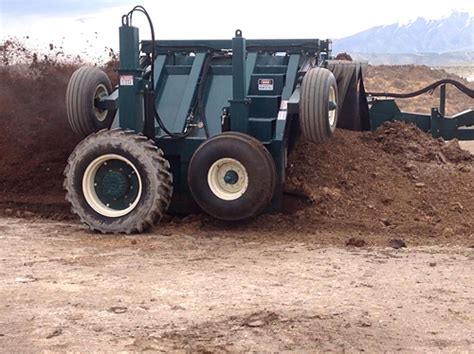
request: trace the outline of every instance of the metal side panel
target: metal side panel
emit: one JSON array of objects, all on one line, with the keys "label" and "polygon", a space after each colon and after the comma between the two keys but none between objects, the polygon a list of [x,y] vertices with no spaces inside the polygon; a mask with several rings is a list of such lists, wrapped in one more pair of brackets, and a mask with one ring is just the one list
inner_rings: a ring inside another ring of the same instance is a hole
[{"label": "metal side panel", "polygon": [[[197,91],[198,82],[205,58],[206,53],[198,53],[195,57],[190,70],[188,66],[172,66],[161,68],[161,74],[159,78],[156,78],[158,86],[157,108],[158,112],[166,127],[174,133],[182,133],[191,108],[192,103]],[[164,65],[164,62],[159,63]]]},{"label": "metal side panel", "polygon": [[467,110],[448,118],[443,116],[439,110],[435,108],[432,108],[431,115],[431,133],[434,138],[441,137],[446,140],[450,140],[455,138],[459,140],[474,140],[474,129],[472,128],[474,125],[474,110]]},{"label": "metal side panel", "polygon": [[449,118],[454,119],[457,121],[457,126],[460,127],[469,127],[474,126],[474,110],[470,109],[468,109],[455,115]]},{"label": "metal side panel", "polygon": [[153,86],[154,84],[154,88],[156,91],[159,84],[160,79],[162,79],[164,75],[164,69],[167,58],[167,56],[165,55],[160,55],[155,59],[154,68],[154,81]]},{"label": "metal side panel", "polygon": [[184,129],[186,120],[188,117],[192,102],[197,90],[198,82],[203,66],[206,54],[204,53],[197,53],[191,71],[189,75],[179,108],[176,119],[173,126],[173,132],[181,133]]},{"label": "metal side panel", "polygon": [[431,120],[429,115],[413,113],[407,113],[401,112],[394,99],[379,99],[371,102],[370,115],[370,121],[371,129],[375,130],[387,121],[402,121],[408,123],[412,123],[416,125],[423,131],[428,132],[431,130]]},{"label": "metal side panel", "polygon": [[[281,52],[286,52],[299,53],[303,51],[313,53],[323,50],[327,50],[328,42],[317,39],[270,39],[262,40],[256,39],[247,40],[247,50],[254,52],[264,51]],[[155,52],[162,54],[172,52],[202,52],[228,50],[232,49],[232,40],[157,40],[155,44]],[[152,46],[152,42],[148,40],[141,41],[141,50],[145,53],[150,53],[153,51]]]},{"label": "metal side panel", "polygon": [[205,107],[206,121],[208,126],[209,134],[212,136],[221,133],[222,129],[221,122],[222,109],[229,106],[229,101],[232,96],[232,80],[231,69],[229,74],[214,74],[209,78],[207,95],[205,99]]},{"label": "metal side panel", "polygon": [[181,103],[183,94],[188,80],[187,75],[171,75],[165,74],[162,80],[162,87],[160,88],[157,100],[157,110],[166,127],[174,127],[177,117],[177,107],[179,107]]},{"label": "metal side panel", "polygon": [[282,93],[282,100],[289,100],[293,92],[295,87],[299,64],[301,57],[301,55],[294,54],[290,56],[286,72],[286,79],[285,86]]},{"label": "metal side panel", "polygon": [[250,88],[252,75],[254,72],[257,59],[258,56],[257,53],[248,53],[246,61],[246,92],[248,93]]}]

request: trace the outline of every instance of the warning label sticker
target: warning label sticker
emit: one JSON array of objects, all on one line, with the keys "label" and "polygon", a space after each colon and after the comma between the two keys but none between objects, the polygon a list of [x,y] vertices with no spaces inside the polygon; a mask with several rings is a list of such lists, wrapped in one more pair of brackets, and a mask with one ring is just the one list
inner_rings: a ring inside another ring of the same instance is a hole
[{"label": "warning label sticker", "polygon": [[258,90],[261,91],[273,91],[274,89],[274,80],[272,79],[258,79]]},{"label": "warning label sticker", "polygon": [[134,79],[133,75],[121,75],[120,78],[120,86],[133,86],[134,84]]}]

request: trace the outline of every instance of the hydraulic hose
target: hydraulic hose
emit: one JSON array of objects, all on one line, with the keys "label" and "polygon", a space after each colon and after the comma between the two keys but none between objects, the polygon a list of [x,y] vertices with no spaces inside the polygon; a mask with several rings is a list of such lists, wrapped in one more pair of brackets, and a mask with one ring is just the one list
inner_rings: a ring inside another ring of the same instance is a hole
[{"label": "hydraulic hose", "polygon": [[[139,12],[145,15],[148,21],[150,29],[151,34],[151,38],[153,51],[151,57],[151,64],[150,77],[152,85],[150,90],[154,98],[154,65],[156,57],[155,52],[155,42],[156,44],[154,26],[150,16],[143,6],[137,5],[126,15],[129,19],[129,23],[131,24],[134,11],[135,12]],[[157,110],[156,105],[155,99],[153,99],[153,108],[154,114],[160,128],[170,137],[179,139],[184,138],[190,135],[193,127],[189,129],[184,133],[173,133],[167,128],[159,115]]]},{"label": "hydraulic hose", "polygon": [[385,93],[377,92],[368,92],[367,94],[373,97],[382,97],[405,98],[410,98],[418,96],[427,92],[431,94],[438,86],[445,84],[449,84],[455,86],[457,89],[471,98],[474,98],[474,90],[466,86],[462,83],[458,81],[450,79],[444,79],[435,82],[419,90],[413,92],[407,93],[391,93],[383,92]]}]

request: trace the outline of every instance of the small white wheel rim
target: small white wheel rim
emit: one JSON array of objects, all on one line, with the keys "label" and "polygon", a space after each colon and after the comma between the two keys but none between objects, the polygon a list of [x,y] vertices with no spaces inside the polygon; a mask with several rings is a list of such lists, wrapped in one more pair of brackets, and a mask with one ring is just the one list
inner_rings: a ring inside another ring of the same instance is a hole
[{"label": "small white wheel rim", "polygon": [[[336,109],[330,110],[328,110],[328,118],[329,124],[332,128],[335,125],[336,121],[336,115],[337,107]],[[329,102],[334,102],[336,105],[337,106],[336,96],[336,92],[333,86],[331,86],[329,90]]]},{"label": "small white wheel rim", "polygon": [[[141,199],[142,191],[142,184],[141,177],[136,167],[129,160],[122,156],[115,154],[107,154],[99,157],[91,162],[84,173],[82,181],[82,188],[85,199],[89,206],[95,211],[101,215],[111,218],[116,218],[124,216],[131,212],[137,205]],[[111,160],[119,160],[128,164],[134,171],[138,179],[138,193],[135,199],[129,205],[129,207],[121,210],[112,209],[102,202],[95,191],[95,179],[97,171],[106,163]]]},{"label": "small white wheel rim", "polygon": [[[240,198],[248,189],[249,180],[247,171],[243,164],[237,160],[232,158],[222,158],[213,163],[208,172],[208,185],[214,195],[223,200],[230,201]],[[226,177],[230,174],[238,178],[234,183],[226,183]]]},{"label": "small white wheel rim", "polygon": [[98,121],[102,122],[106,119],[108,112],[108,110],[102,110],[96,107],[95,105],[95,101],[103,98],[107,96],[108,92],[107,87],[103,84],[99,84],[96,88],[93,99],[93,103],[94,111],[95,116]]}]

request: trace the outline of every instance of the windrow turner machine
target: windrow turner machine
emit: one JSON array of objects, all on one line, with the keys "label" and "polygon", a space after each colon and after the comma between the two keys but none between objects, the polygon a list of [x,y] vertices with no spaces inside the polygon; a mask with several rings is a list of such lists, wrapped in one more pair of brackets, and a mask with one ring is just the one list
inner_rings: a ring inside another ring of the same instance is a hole
[{"label": "windrow turner machine", "polygon": [[[120,29],[120,52],[119,85],[114,90],[106,73],[94,67],[82,67],[72,75],[66,93],[67,116],[72,129],[84,138],[69,157],[66,169],[64,186],[73,211],[92,229],[105,233],[130,233],[141,232],[158,223],[168,209],[177,212],[191,212],[200,209],[218,219],[233,221],[250,218],[264,211],[278,211],[281,206],[288,152],[300,134],[307,140],[318,143],[327,142],[337,127],[355,130],[368,130],[371,126],[401,115],[390,103],[384,103],[390,109],[383,111],[383,103],[371,102],[371,106],[378,107],[372,123],[362,80],[367,67],[365,63],[332,60],[331,41],[314,39],[272,40],[246,40],[239,29],[232,40],[156,40],[151,18],[143,7],[137,6],[123,17]],[[151,40],[139,41],[139,29],[132,25],[132,18],[137,12],[146,15],[151,29]],[[474,124],[473,112],[468,112],[464,123]]]}]

